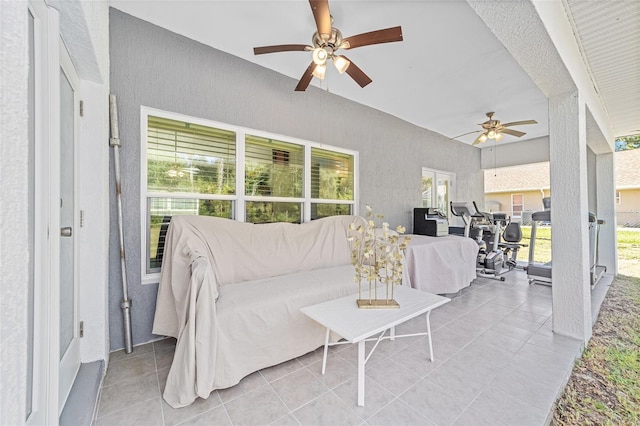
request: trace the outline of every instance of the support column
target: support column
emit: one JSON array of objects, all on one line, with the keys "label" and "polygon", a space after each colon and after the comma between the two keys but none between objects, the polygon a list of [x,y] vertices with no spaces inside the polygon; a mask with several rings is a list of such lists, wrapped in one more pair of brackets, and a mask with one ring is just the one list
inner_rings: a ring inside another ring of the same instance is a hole
[{"label": "support column", "polygon": [[617,253],[617,236],[615,202],[615,182],[614,161],[615,153],[600,154],[596,156],[597,201],[597,213],[598,219],[603,219],[606,223],[600,226],[598,241],[599,248],[598,253],[599,256],[598,263],[607,267],[607,274],[617,274],[618,267],[617,262],[618,258]]},{"label": "support column", "polygon": [[578,90],[570,93],[558,95],[549,99],[550,167],[551,189],[552,254],[553,262],[552,270],[553,282],[552,288],[553,304],[553,329],[556,333],[580,339],[587,343],[592,334],[589,268],[588,206],[586,136],[586,108]]}]

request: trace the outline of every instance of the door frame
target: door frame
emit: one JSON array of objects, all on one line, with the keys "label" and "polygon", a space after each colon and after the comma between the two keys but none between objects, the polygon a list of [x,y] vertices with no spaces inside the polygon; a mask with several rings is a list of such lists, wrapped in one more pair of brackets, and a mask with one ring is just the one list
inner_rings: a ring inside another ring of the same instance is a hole
[{"label": "door frame", "polygon": [[59,237],[59,204],[52,200],[59,200],[59,184],[57,178],[59,163],[59,128],[59,12],[41,0],[29,0],[28,8],[34,18],[34,123],[35,153],[34,176],[28,177],[34,179],[35,190],[34,199],[35,214],[34,221],[34,312],[32,410],[25,423],[29,425],[46,424],[58,424],[58,393],[59,313],[58,293],[59,279],[58,255]]}]

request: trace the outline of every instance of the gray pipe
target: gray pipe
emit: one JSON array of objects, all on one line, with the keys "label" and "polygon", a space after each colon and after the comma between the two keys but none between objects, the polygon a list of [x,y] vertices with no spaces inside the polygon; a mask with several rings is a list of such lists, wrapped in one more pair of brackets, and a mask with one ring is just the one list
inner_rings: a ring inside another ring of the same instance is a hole
[{"label": "gray pipe", "polygon": [[121,145],[119,135],[116,98],[115,95],[110,95],[109,100],[111,124],[111,132],[110,145],[114,150],[114,160],[115,172],[116,190],[118,213],[119,237],[120,255],[123,293],[123,299],[120,306],[122,310],[125,342],[125,353],[130,354],[133,350],[132,339],[131,316],[130,310],[132,302],[128,295],[128,288],[126,272],[124,237],[123,227],[122,204],[120,164],[120,158],[119,149]]}]

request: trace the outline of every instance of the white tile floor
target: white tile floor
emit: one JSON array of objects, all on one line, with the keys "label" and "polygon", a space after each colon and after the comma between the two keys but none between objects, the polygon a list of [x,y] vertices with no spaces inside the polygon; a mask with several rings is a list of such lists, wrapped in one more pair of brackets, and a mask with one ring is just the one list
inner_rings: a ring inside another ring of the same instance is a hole
[{"label": "white tile floor", "polygon": [[[121,351],[112,353],[102,389],[95,425],[352,425],[543,425],[548,423],[553,402],[561,392],[582,349],[580,341],[553,334],[551,328],[551,287],[529,284],[523,271],[511,271],[504,282],[479,278],[446,305],[433,311],[432,320],[435,362],[429,362],[426,337],[398,339],[381,343],[367,365],[365,407],[357,407],[356,346],[342,345],[332,348],[325,376],[320,375],[322,349],[284,363],[252,374],[232,388],[214,391],[207,400],[199,399],[189,407],[172,410],[161,397],[176,343],[168,339],[136,347],[132,354],[126,355]],[[612,280],[611,276],[605,276],[591,293],[594,318]],[[425,318],[419,317],[399,327],[398,333],[423,330]]]}]

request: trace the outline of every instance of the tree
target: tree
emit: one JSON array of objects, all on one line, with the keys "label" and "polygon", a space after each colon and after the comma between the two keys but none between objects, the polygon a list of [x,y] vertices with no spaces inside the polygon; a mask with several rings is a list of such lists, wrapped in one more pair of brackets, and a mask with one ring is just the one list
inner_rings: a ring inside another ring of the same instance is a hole
[{"label": "tree", "polygon": [[617,138],[615,144],[615,151],[621,151],[628,150],[640,148],[640,133],[635,135],[631,135]]}]

